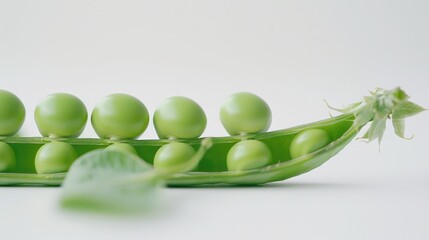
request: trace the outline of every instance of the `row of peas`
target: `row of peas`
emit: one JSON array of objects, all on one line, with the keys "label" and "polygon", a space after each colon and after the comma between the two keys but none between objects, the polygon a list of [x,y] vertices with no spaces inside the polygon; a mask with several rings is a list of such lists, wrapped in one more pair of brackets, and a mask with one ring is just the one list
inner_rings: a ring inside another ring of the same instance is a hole
[{"label": "row of peas", "polygon": [[[78,137],[84,129],[88,118],[87,110],[83,102],[78,98],[68,93],[56,93],[48,96],[38,103],[34,112],[34,116],[38,129],[42,136],[49,137],[55,140],[42,146],[38,151],[35,157],[35,168],[38,173],[50,173],[67,171],[73,161],[78,157],[72,145],[65,142],[61,142],[61,138]],[[113,140],[132,139],[139,137],[147,128],[149,121],[149,112],[143,103],[135,97],[125,94],[112,94],[103,98],[96,105],[91,114],[91,122],[95,131],[100,138]],[[191,99],[180,96],[176,96],[165,99],[157,108],[153,116],[154,127],[160,139],[192,139],[200,137],[206,128],[207,118],[201,106]],[[236,93],[228,98],[222,106],[220,112],[220,119],[227,132],[232,135],[243,135],[265,131],[269,128],[271,121],[271,111],[268,105],[259,97],[250,93]],[[233,146],[227,158],[228,170],[242,170],[259,167],[271,163],[272,157],[269,149],[264,143],[254,140],[247,140]],[[0,102],[2,106],[0,113],[0,136],[7,136],[14,135],[22,126],[25,116],[25,107],[16,95],[4,90],[0,90]],[[195,154],[195,150],[187,144],[178,141],[174,141],[161,147],[154,157],[154,167],[160,171],[168,171],[171,165],[175,165],[188,160]],[[14,168],[14,161],[13,150],[5,143],[1,141],[0,152],[4,155],[9,156],[7,161],[2,159],[3,165],[0,171],[6,171]],[[117,142],[106,148],[130,152],[136,154],[136,150],[131,145]],[[252,155],[257,157],[258,161],[252,161],[248,159]]]},{"label": "row of peas", "polygon": [[[62,138],[78,137],[84,129],[88,118],[87,110],[83,102],[75,96],[65,93],[56,93],[48,96],[36,105],[34,116],[38,128],[42,136],[53,138],[51,142],[47,143],[40,148],[35,157],[35,166],[37,173],[47,173],[66,172],[77,157],[74,147],[68,143],[60,142]],[[189,160],[195,154],[195,150],[188,144],[173,140],[182,139],[194,139],[200,137],[206,128],[207,118],[201,106],[191,99],[179,95],[165,99],[157,108],[153,116],[154,127],[160,139],[170,139],[174,141],[162,146],[154,156],[154,168],[159,171],[167,173],[176,166]],[[126,94],[116,93],[104,97],[94,108],[91,115],[91,123],[97,135],[103,139],[109,139],[116,143],[111,144],[105,150],[117,150],[137,154],[136,150],[131,145],[118,142],[121,140],[138,138],[146,129],[149,122],[149,114],[147,109],[141,101],[134,97]],[[231,95],[220,107],[220,119],[224,127],[229,134],[243,136],[266,131],[271,123],[271,111],[268,105],[263,99],[252,93],[241,92]],[[257,140],[242,140],[231,147],[227,155],[227,167],[229,171],[237,171],[248,170],[266,166],[273,163],[271,151],[267,145]],[[4,90],[0,90],[0,136],[10,136],[16,134],[22,125],[25,117],[25,107],[16,95]],[[15,156],[12,148],[4,142],[0,142],[0,171],[11,171],[15,166]],[[298,156],[304,154],[310,150],[295,153],[291,150],[291,154]],[[321,130],[320,134],[329,141],[327,133]],[[294,144],[301,145],[299,135]],[[308,137],[304,136],[304,143]]]}]

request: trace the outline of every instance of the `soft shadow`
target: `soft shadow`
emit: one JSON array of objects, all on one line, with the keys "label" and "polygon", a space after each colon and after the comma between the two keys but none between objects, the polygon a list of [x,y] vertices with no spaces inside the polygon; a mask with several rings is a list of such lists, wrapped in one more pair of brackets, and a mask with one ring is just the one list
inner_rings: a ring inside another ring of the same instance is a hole
[{"label": "soft shadow", "polygon": [[11,184],[9,185],[0,185],[0,188],[58,188],[61,186],[52,185],[34,184]]},{"label": "soft shadow", "polygon": [[361,184],[351,183],[347,183],[341,182],[343,183],[333,182],[276,182],[278,183],[273,183],[265,185],[269,188],[274,188],[305,189],[316,189],[314,188],[321,189],[348,189],[352,188],[363,187],[363,185]]},{"label": "soft shadow", "polygon": [[[175,211],[174,204],[162,194],[159,193],[155,198],[150,200],[144,208],[140,209],[113,210],[92,208],[80,208],[66,207],[59,202],[57,206],[57,211],[62,214],[66,216],[79,218],[82,217],[88,218],[94,220],[144,220],[162,218],[168,217],[171,213]],[[148,199],[142,199],[142,201],[146,201]]]},{"label": "soft shadow", "polygon": [[222,184],[208,185],[188,186],[182,187],[184,186],[169,186],[169,188],[174,189],[238,189],[236,188],[252,189],[295,189],[347,189],[359,187],[363,187],[362,184],[349,183],[321,182],[290,182],[284,181],[286,182],[278,182],[256,185],[236,185]]}]

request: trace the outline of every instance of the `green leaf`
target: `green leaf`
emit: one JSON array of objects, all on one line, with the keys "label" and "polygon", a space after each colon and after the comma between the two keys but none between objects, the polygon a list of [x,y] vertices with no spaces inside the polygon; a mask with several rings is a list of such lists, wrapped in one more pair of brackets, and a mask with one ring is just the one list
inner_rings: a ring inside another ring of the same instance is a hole
[{"label": "green leaf", "polygon": [[398,87],[392,90],[391,91],[392,94],[396,102],[401,102],[406,100],[410,97],[400,88]]},{"label": "green leaf", "polygon": [[379,143],[380,143],[383,137],[384,132],[386,127],[386,122],[387,118],[384,116],[376,115],[372,122],[370,127],[367,132],[366,132],[362,138],[368,140],[368,142],[369,142],[377,138]]},{"label": "green leaf", "polygon": [[425,110],[424,108],[412,102],[408,101],[404,101],[396,106],[393,111],[392,114],[392,118],[397,119],[402,119],[413,116]]},{"label": "green leaf", "polygon": [[192,158],[185,164],[179,165],[167,173],[163,173],[155,171],[152,166],[145,162],[137,156],[126,152],[97,150],[88,153],[82,156],[74,162],[65,179],[63,185],[63,192],[61,198],[61,205],[66,208],[82,209],[102,212],[121,213],[132,213],[139,212],[143,210],[151,210],[155,203],[157,190],[164,185],[164,180],[174,174],[188,171],[194,168],[200,161],[212,144],[211,138],[201,140],[201,146]]},{"label": "green leaf", "polygon": [[132,212],[138,210],[143,210],[150,206],[157,189],[162,186],[162,182],[151,166],[136,156],[128,153],[112,151],[95,150],[80,157],[72,166],[63,183],[63,191],[61,199],[62,206],[66,208],[78,208],[96,211],[111,212]]},{"label": "green leaf", "polygon": [[408,139],[412,139],[411,138],[405,137],[405,121],[404,119],[400,119],[392,118],[392,122],[394,129],[396,135],[402,138]]},{"label": "green leaf", "polygon": [[416,104],[409,101],[403,101],[403,102],[397,105],[392,112],[392,123],[394,127],[395,133],[398,136],[402,138],[409,139],[411,138],[405,137],[405,118],[416,115],[417,114],[425,110],[424,108]]}]

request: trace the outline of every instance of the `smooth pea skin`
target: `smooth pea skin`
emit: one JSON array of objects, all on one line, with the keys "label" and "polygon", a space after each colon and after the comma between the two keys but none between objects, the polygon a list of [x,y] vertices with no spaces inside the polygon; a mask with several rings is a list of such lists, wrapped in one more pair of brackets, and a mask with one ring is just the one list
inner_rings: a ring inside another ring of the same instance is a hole
[{"label": "smooth pea skin", "polygon": [[153,166],[154,164],[154,169],[160,172],[167,173],[173,173],[172,169],[176,169],[178,165],[185,163],[191,159],[195,155],[196,151],[189,145],[185,143],[177,142],[173,142],[164,145],[158,150],[154,157]]},{"label": "smooth pea skin", "polygon": [[68,143],[62,142],[51,142],[44,145],[40,148],[36,154],[35,159],[35,164],[36,172],[40,174],[53,173],[66,172],[77,157],[76,151],[73,146]]},{"label": "smooth pea skin", "polygon": [[327,145],[331,140],[328,133],[324,130],[320,129],[308,129],[310,130],[305,130],[299,133],[292,141],[290,145],[290,152],[292,159],[308,154],[317,150]]},{"label": "smooth pea skin", "polygon": [[223,103],[220,109],[220,119],[227,132],[231,135],[239,135],[256,133],[267,131],[271,124],[271,110],[267,103],[261,98],[255,94],[244,92],[240,92],[232,95]]},{"label": "smooth pea skin", "polygon": [[23,104],[17,96],[10,92],[5,90],[0,90],[0,136],[8,136],[13,135],[17,133],[21,127],[24,121],[25,117],[25,108]]},{"label": "smooth pea skin", "polygon": [[133,139],[139,137],[147,128],[149,121],[149,114],[145,105],[138,99],[130,95],[119,93],[113,94],[104,97],[95,107],[91,116],[91,122],[95,131],[100,138],[113,139]]},{"label": "smooth pea skin", "polygon": [[116,151],[130,153],[134,155],[138,155],[138,154],[135,148],[129,144],[123,143],[114,143],[105,148],[105,150],[110,151]]},{"label": "smooth pea skin", "polygon": [[260,168],[272,164],[272,155],[270,150],[268,146],[264,143],[260,141],[254,140],[245,140],[235,144],[229,151],[227,155],[227,167],[229,171],[242,171]]},{"label": "smooth pea skin", "polygon": [[37,126],[42,136],[55,137],[76,137],[80,135],[84,129],[87,121],[87,110],[84,104],[80,99],[73,95],[65,93],[55,93],[50,95],[49,95],[38,104],[35,109],[34,115]]},{"label": "smooth pea skin", "polygon": [[197,138],[202,135],[206,127],[207,119],[204,111],[196,102],[188,98],[180,96],[175,96],[166,99],[159,105],[154,114],[154,118],[153,119],[155,128],[158,136],[162,139],[170,138],[189,139]]},{"label": "smooth pea skin", "polygon": [[13,150],[7,143],[1,142],[0,143],[0,172],[5,172],[10,171],[14,169],[16,165],[16,158]]}]

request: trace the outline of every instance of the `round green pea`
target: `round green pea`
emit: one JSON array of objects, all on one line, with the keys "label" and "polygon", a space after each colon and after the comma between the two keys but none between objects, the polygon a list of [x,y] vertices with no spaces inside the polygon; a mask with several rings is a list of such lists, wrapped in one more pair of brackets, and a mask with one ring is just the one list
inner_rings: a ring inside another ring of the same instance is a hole
[{"label": "round green pea", "polygon": [[40,147],[35,157],[35,164],[36,172],[40,174],[51,173],[66,172],[77,157],[76,151],[71,144],[63,142],[50,142]]},{"label": "round green pea", "polygon": [[290,145],[290,154],[292,158],[297,158],[315,151],[327,145],[331,140],[329,135],[326,130],[318,129],[308,129],[310,130],[305,130],[296,135],[292,141]]},{"label": "round green pea", "polygon": [[255,94],[244,92],[240,92],[232,95],[221,105],[220,112],[220,119],[227,132],[231,135],[237,135],[257,133],[267,131],[271,124],[271,110],[267,103],[261,98]]},{"label": "round green pea", "polygon": [[229,171],[242,171],[260,168],[272,164],[272,154],[268,146],[264,143],[260,141],[254,140],[245,140],[237,143],[230,149],[227,155],[227,167]]},{"label": "round green pea", "polygon": [[139,137],[147,128],[149,121],[149,114],[145,105],[138,99],[128,94],[116,93],[117,94],[112,94],[105,97],[95,106],[91,116],[91,122],[95,131],[100,138],[115,139],[133,139]]},{"label": "round green pea", "polygon": [[13,135],[17,133],[21,127],[24,121],[25,117],[25,108],[23,104],[19,98],[11,92],[4,90],[0,90],[0,136],[8,136]]},{"label": "round green pea", "polygon": [[15,154],[13,150],[7,143],[1,142],[0,143],[0,172],[5,172],[10,171],[14,169],[16,165],[16,161]]},{"label": "round green pea", "polygon": [[38,129],[42,136],[55,137],[76,137],[80,135],[84,129],[87,121],[87,110],[83,102],[75,96],[67,93],[56,93],[49,95],[38,104],[35,109],[34,116]]},{"label": "round green pea", "polygon": [[166,99],[159,105],[154,114],[153,120],[155,129],[159,138],[163,139],[168,138],[190,139],[197,138],[202,135],[206,127],[207,119],[204,111],[196,102],[188,98],[180,96],[175,96]]},{"label": "round green pea", "polygon": [[105,150],[110,151],[116,151],[130,153],[134,155],[138,155],[138,154],[135,148],[129,144],[125,143],[114,143],[105,148]]},{"label": "round green pea", "polygon": [[174,142],[163,145],[161,148],[160,147],[154,157],[153,166],[154,164],[154,169],[160,172],[164,172],[168,173],[171,172],[171,169],[175,169],[177,165],[185,163],[191,159],[195,155],[196,151],[190,145],[180,142]]}]

